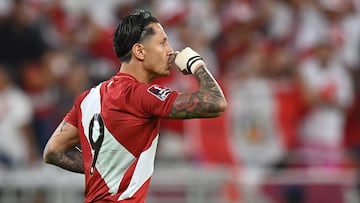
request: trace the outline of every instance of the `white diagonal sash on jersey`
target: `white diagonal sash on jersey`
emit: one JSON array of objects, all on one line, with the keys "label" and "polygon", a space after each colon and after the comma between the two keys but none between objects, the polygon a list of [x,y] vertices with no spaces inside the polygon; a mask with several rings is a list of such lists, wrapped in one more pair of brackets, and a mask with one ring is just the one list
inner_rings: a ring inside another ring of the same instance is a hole
[{"label": "white diagonal sash on jersey", "polygon": [[[102,143],[95,166],[98,171],[108,186],[109,188],[109,193],[114,194],[118,192],[120,182],[123,178],[125,173],[131,165],[135,160],[135,157],[124,147],[118,142],[108,130],[105,124],[104,135],[105,133],[104,139]],[[83,113],[82,118],[82,124],[84,128],[85,134],[90,146],[89,136],[89,125],[91,120],[94,115],[101,112],[101,106],[100,85],[96,86],[98,87],[92,89],[86,97],[81,104],[81,109]],[[117,171],[113,169],[120,166],[124,166],[123,168],[119,168]]]}]

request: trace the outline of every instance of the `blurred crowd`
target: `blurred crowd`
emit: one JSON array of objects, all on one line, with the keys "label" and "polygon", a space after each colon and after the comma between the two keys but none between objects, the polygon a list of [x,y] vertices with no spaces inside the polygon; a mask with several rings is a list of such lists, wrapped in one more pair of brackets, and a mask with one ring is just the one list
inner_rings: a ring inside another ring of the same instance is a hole
[{"label": "blurred crowd", "polygon": [[[71,107],[75,97],[81,92],[116,73],[121,63],[116,57],[112,48],[112,32],[122,16],[137,9],[150,10],[164,26],[173,49],[180,50],[188,45],[202,55],[208,67],[224,88],[230,107],[221,118],[189,121],[163,121],[162,138],[159,148],[159,160],[174,162],[174,160],[199,164],[229,164],[244,167],[305,167],[309,166],[324,167],[331,170],[343,167],[356,167],[360,159],[360,21],[360,2],[356,0],[165,0],[108,0],[104,1],[88,0],[0,0],[0,139],[0,168],[26,167],[41,160],[42,151],[54,128]],[[157,81],[175,90],[190,90],[197,85],[193,79],[174,70],[169,77]]]}]

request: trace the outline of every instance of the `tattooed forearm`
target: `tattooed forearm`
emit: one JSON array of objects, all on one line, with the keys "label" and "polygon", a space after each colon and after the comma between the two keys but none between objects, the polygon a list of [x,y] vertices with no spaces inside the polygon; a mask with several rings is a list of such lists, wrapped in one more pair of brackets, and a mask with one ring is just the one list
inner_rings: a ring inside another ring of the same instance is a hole
[{"label": "tattooed forearm", "polygon": [[216,97],[216,99],[224,99],[224,97],[223,93],[221,89],[216,81],[206,68],[204,67],[205,68],[200,68],[196,71],[195,76],[198,81],[200,84],[200,91],[208,91],[212,94],[209,96]]},{"label": "tattooed forearm", "polygon": [[206,68],[199,68],[194,75],[199,83],[199,91],[192,93],[185,93],[179,94],[177,98],[174,103],[173,107],[170,114],[170,118],[181,119],[187,118],[216,117],[220,115],[220,113],[224,111],[226,104],[225,98],[223,93],[221,89],[216,81],[208,71]]},{"label": "tattooed forearm", "polygon": [[77,149],[76,148],[72,148],[62,153],[49,153],[48,156],[48,163],[52,164],[67,170],[78,173],[84,173],[83,159],[82,156],[81,152]]}]

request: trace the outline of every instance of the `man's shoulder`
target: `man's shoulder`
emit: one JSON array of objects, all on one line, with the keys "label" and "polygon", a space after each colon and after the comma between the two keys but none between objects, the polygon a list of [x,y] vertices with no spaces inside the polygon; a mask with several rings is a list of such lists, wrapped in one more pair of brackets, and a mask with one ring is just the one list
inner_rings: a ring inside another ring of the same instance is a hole
[{"label": "man's shoulder", "polygon": [[90,88],[85,90],[76,97],[74,102],[75,106],[81,105],[80,104],[85,98],[94,87]]}]

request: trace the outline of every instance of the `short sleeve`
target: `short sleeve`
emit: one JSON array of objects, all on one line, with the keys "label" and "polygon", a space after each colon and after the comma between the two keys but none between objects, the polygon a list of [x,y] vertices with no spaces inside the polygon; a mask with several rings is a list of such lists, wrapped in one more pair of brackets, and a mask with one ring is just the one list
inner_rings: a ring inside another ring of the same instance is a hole
[{"label": "short sleeve", "polygon": [[145,113],[150,116],[166,118],[169,117],[170,112],[174,102],[179,92],[173,91],[169,88],[157,84],[153,84],[151,85],[145,85],[139,88],[141,88],[143,93],[143,97],[141,100],[141,104]]},{"label": "short sleeve", "polygon": [[77,116],[77,111],[75,107],[75,105],[73,105],[73,106],[69,112],[65,115],[64,121],[67,122],[76,127],[78,127],[77,120],[78,114]]},{"label": "short sleeve", "polygon": [[78,120],[80,115],[79,114],[80,104],[81,102],[88,93],[90,91],[88,90],[84,92],[76,98],[74,103],[72,107],[68,113],[65,116],[63,120],[66,122],[67,122],[76,127],[78,127]]}]

